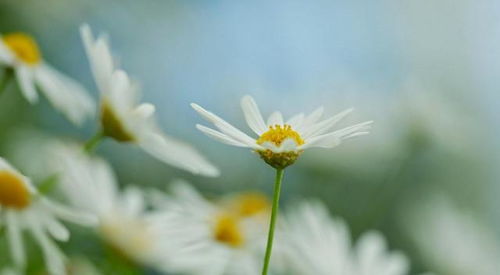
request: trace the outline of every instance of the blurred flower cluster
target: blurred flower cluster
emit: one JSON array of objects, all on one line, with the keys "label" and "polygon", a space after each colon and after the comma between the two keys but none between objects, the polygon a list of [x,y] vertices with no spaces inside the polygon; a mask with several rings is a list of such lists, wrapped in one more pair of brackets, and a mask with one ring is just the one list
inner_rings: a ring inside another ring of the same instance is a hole
[{"label": "blurred flower cluster", "polygon": [[[356,80],[341,80],[340,89],[346,90],[347,98],[329,97],[306,89],[301,96],[268,95],[258,91],[251,96],[242,94],[240,103],[242,111],[240,122],[245,122],[253,133],[249,135],[240,129],[233,97],[205,96],[190,98],[192,115],[198,114],[213,127],[191,123],[173,102],[144,95],[151,103],[143,102],[141,82],[124,70],[128,56],[123,60],[113,54],[109,35],[93,33],[89,25],[80,26],[81,45],[91,70],[77,62],[68,72],[50,64],[57,54],[46,54],[33,35],[22,32],[0,33],[0,116],[0,124],[4,129],[0,135],[0,274],[65,274],[88,275],[108,274],[277,275],[345,275],[462,274],[495,275],[500,273],[500,240],[488,194],[495,188],[489,185],[493,155],[487,126],[477,122],[481,116],[471,99],[444,92],[452,84],[434,85],[412,73],[396,89],[399,93],[370,95],[359,91],[366,88],[353,84]],[[230,147],[186,136],[182,129],[195,127],[207,136],[224,144],[251,150],[252,154],[235,151]],[[85,88],[70,71],[90,71],[96,91]],[[170,109],[175,125],[164,133],[162,111]],[[289,110],[306,109],[313,104],[323,107],[284,118]],[[271,173],[272,168],[276,170],[275,188],[272,197]],[[271,108],[284,110],[271,112],[266,120],[260,112]],[[325,118],[333,110],[345,110]],[[227,115],[227,121],[214,113]],[[336,147],[334,151],[318,150]]]}]

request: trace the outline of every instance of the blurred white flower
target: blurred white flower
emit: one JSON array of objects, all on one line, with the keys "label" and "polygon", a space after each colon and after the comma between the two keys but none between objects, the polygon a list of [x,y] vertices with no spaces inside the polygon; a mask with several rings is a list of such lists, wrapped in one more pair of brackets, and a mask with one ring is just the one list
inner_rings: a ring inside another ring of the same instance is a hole
[{"label": "blurred white flower", "polygon": [[69,274],[74,275],[102,275],[102,274],[91,262],[84,258],[75,258],[70,260],[69,267],[68,265]]},{"label": "blurred white flower", "polygon": [[[169,237],[174,252],[169,259],[173,271],[183,274],[224,275],[252,275],[259,274],[262,262],[261,258],[265,242],[268,211],[270,206],[268,202],[255,194],[232,197],[231,202],[217,203],[211,202],[202,197],[194,188],[183,182],[177,182],[172,185],[171,194],[167,195],[158,192],[154,194],[154,204],[159,210],[163,209],[172,215],[168,219],[169,230],[165,232]],[[262,214],[266,217],[262,219],[258,216]]]},{"label": "blurred white flower", "polygon": [[22,273],[13,268],[8,267],[10,268],[5,268],[1,270],[0,271],[0,275],[21,275]]},{"label": "blurred white flower", "polygon": [[286,274],[297,275],[307,275],[311,274],[320,275],[399,275],[408,273],[409,266],[406,257],[398,252],[388,252],[386,243],[382,235],[376,232],[364,233],[353,248],[348,227],[342,220],[331,218],[329,213],[325,206],[318,202],[303,202],[286,216],[281,239],[286,266]]},{"label": "blurred white flower", "polygon": [[6,161],[0,157],[0,224],[4,225],[6,229],[6,234],[13,260],[16,265],[22,268],[26,263],[26,259],[23,242],[22,232],[26,230],[30,232],[34,239],[40,246],[44,255],[47,269],[50,274],[65,274],[64,256],[51,238],[61,241],[67,241],[70,236],[70,231],[58,220],[60,219],[83,225],[97,225],[97,220],[94,216],[70,209],[44,197],[40,194],[36,190],[29,179],[21,174]]},{"label": "blurred white flower", "polygon": [[482,133],[484,129],[481,124],[476,123],[479,107],[473,100],[468,100],[464,105],[459,98],[454,98],[452,94],[447,94],[440,90],[431,86],[427,86],[416,79],[410,79],[402,86],[402,91],[393,103],[395,116],[400,125],[394,125],[395,127],[404,129],[412,134],[411,138],[437,145],[441,148],[453,151],[460,154],[469,153],[477,153],[477,140],[484,140],[484,136]]},{"label": "blurred white flower", "polygon": [[38,101],[38,93],[35,86],[39,86],[52,105],[58,110],[62,112],[69,120],[78,125],[82,124],[85,119],[93,115],[95,111],[95,103],[84,88],[80,84],[63,74],[53,68],[43,60],[36,41],[30,36],[24,33],[9,33],[0,35],[0,64],[9,67],[3,77],[9,77],[9,74],[14,73],[20,88],[24,96],[32,105]]},{"label": "blurred white flower", "polygon": [[109,48],[109,44],[106,36],[102,35],[95,40],[88,25],[83,25],[80,30],[95,81],[101,95],[101,103],[100,118],[103,135],[121,142],[135,143],[150,155],[166,163],[193,173],[208,176],[217,176],[220,172],[190,145],[167,136],[163,134],[156,124],[153,115],[156,108],[151,104],[138,102],[139,93],[137,85],[130,80],[126,72],[116,67]]},{"label": "blurred white flower", "polygon": [[73,206],[92,213],[99,217],[100,223],[98,230],[99,236],[106,241],[109,246],[135,263],[162,269],[166,258],[170,251],[169,247],[170,240],[164,237],[164,224],[162,214],[154,213],[147,211],[143,195],[139,189],[131,187],[126,188],[123,192],[120,191],[113,171],[105,161],[96,157],[92,157],[84,153],[80,146],[60,143],[54,145],[53,150],[56,156],[53,161],[54,169],[59,172],[59,186],[62,192]]},{"label": "blurred white flower", "polygon": [[244,96],[240,102],[248,125],[259,137],[253,138],[244,133],[214,114],[193,103],[191,105],[200,115],[213,124],[219,131],[200,125],[195,126],[208,136],[228,145],[250,148],[256,151],[266,163],[276,168],[283,168],[294,163],[298,157],[304,150],[312,147],[331,148],[340,144],[342,140],[352,137],[367,134],[373,121],[364,122],[335,131],[329,132],[333,126],[353,110],[349,109],[325,120],[319,121],[324,111],[322,106],[307,116],[302,113],[295,115],[285,122],[281,113],[277,111],[270,114],[266,124],[257,105],[252,97]]},{"label": "blurred white flower", "polygon": [[493,230],[482,223],[470,212],[462,211],[454,206],[447,198],[439,197],[424,203],[425,207],[418,209],[406,219],[408,232],[420,251],[423,259],[440,274],[447,275],[467,275],[471,274],[490,275],[498,275],[500,270],[500,240],[498,236]]}]

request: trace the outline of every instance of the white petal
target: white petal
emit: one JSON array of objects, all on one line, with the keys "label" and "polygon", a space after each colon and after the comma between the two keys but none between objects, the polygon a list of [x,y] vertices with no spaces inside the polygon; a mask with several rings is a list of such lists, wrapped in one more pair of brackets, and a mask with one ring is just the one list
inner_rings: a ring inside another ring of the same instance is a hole
[{"label": "white petal", "polygon": [[20,65],[15,68],[15,72],[18,83],[22,93],[25,98],[32,104],[36,103],[38,100],[38,94],[35,87],[34,82],[33,75],[33,71],[29,68],[23,65]]},{"label": "white petal", "polygon": [[90,28],[87,24],[83,24],[80,28],[81,35],[90,64],[91,70],[94,76],[97,85],[101,93],[108,91],[108,85],[110,85],[110,79],[112,74],[114,70],[114,63],[109,47],[108,42],[105,36],[101,35],[96,41],[93,36]]},{"label": "white petal", "polygon": [[85,119],[94,115],[95,111],[95,101],[90,97],[88,92],[78,83],[72,79],[64,75],[46,64],[42,64],[35,70],[35,78],[41,89],[53,106],[67,116],[67,118],[77,125],[81,125]]},{"label": "white petal", "polygon": [[280,148],[282,152],[294,152],[298,150],[298,146],[295,140],[290,138],[288,138],[284,140],[281,145]]},{"label": "white petal", "polygon": [[286,124],[291,126],[294,129],[299,129],[303,122],[305,117],[303,113],[300,113],[290,118],[286,123]]},{"label": "white petal", "polygon": [[127,188],[126,188],[123,194],[123,198],[125,203],[123,206],[123,210],[131,216],[136,216],[140,214],[145,209],[144,198],[142,192],[137,188],[133,187],[129,187]]},{"label": "white petal", "polygon": [[16,217],[16,213],[12,210],[7,210],[5,214],[8,240],[13,259],[16,265],[24,267],[26,263],[26,261],[24,245],[21,233],[21,226],[20,228],[18,217]]},{"label": "white petal", "polygon": [[315,124],[308,126],[304,126],[306,127],[302,129],[301,136],[305,139],[310,138],[315,136],[320,135],[326,132],[333,127],[336,123],[342,119],[347,115],[353,111],[353,109],[352,108],[344,111],[332,117]]},{"label": "white petal", "polygon": [[241,147],[249,147],[248,145],[235,140],[232,138],[224,134],[212,129],[202,125],[198,124],[195,127],[204,133],[208,136],[218,141],[229,145]]},{"label": "white petal", "polygon": [[182,180],[177,180],[172,183],[169,189],[174,197],[185,205],[188,205],[203,211],[204,210],[211,210],[214,206],[204,198],[193,186],[186,182]]},{"label": "white petal", "polygon": [[79,211],[65,206],[57,203],[46,198],[41,198],[40,203],[50,211],[57,217],[70,222],[81,225],[88,226],[94,226],[98,224],[98,220],[96,216]]},{"label": "white petal", "polygon": [[274,112],[269,116],[269,117],[267,121],[267,125],[270,126],[279,125],[283,125],[283,118],[282,114],[278,111]]},{"label": "white petal", "polygon": [[199,152],[189,145],[185,143],[163,135],[152,132],[150,133],[144,133],[139,142],[139,146],[156,158],[166,163],[176,167],[184,169],[193,173],[208,176],[219,176],[219,170],[203,157]]},{"label": "white petal", "polygon": [[241,105],[246,121],[249,126],[256,134],[260,135],[268,130],[264,122],[263,118],[257,105],[253,98],[247,95],[241,99]]},{"label": "white petal", "polygon": [[294,139],[288,138],[281,143],[279,147],[274,144],[275,143],[269,142],[265,142],[261,145],[266,149],[268,149],[275,153],[290,152],[296,152],[299,148],[297,144]]},{"label": "white petal", "polygon": [[222,132],[232,138],[238,141],[246,144],[252,147],[256,146],[256,141],[252,138],[228,123],[216,115],[204,109],[200,106],[196,104],[192,103],[191,105],[193,109],[199,113],[203,117],[207,120],[211,122]]},{"label": "white petal", "polygon": [[0,35],[0,63],[4,64],[11,65],[13,64],[15,60],[15,56],[13,55],[11,51],[8,47],[3,41],[3,40]]},{"label": "white petal", "polygon": [[358,264],[361,268],[362,274],[377,273],[377,274],[392,275],[406,274],[408,271],[408,261],[401,253],[387,253],[387,247],[384,237],[377,232],[371,231],[372,232],[365,233],[358,242],[356,249],[359,262]]},{"label": "white petal", "polygon": [[306,140],[304,145],[302,145],[300,149],[304,149],[312,147],[316,147],[331,148],[336,146],[340,144],[342,140],[352,137],[367,134],[371,124],[374,123],[371,121],[367,121],[335,131],[334,132],[314,137],[310,139]]},{"label": "white petal", "polygon": [[48,231],[53,238],[59,241],[68,241],[70,236],[70,233],[67,228],[63,225],[57,220],[47,215],[44,219],[43,221]]},{"label": "white petal", "polygon": [[125,71],[121,70],[115,70],[112,74],[109,80],[110,83],[108,88],[105,92],[105,96],[109,98],[109,102],[113,107],[117,108],[120,113],[125,113],[131,110],[136,108],[136,104],[138,97],[138,90],[136,86],[130,79],[128,75]]},{"label": "white petal", "polygon": [[304,119],[302,125],[295,130],[298,131],[303,131],[305,128],[310,126],[317,122],[321,117],[323,115],[324,109],[322,106],[315,110]]},{"label": "white petal", "polygon": [[65,269],[65,263],[64,265],[65,258],[63,254],[47,236],[45,232],[43,232],[39,225],[34,223],[31,223],[30,229],[32,233],[34,238],[38,243],[42,249],[47,267],[48,272],[53,275],[62,275],[66,274]]},{"label": "white petal", "polygon": [[154,114],[155,110],[155,106],[149,103],[143,103],[134,109],[134,114],[142,118],[142,119],[146,119],[150,117]]}]

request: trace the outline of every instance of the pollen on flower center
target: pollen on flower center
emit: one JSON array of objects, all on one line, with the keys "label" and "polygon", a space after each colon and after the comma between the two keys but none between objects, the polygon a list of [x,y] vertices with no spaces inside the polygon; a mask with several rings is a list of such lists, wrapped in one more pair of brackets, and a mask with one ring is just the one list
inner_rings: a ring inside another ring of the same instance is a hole
[{"label": "pollen on flower center", "polygon": [[225,244],[232,247],[239,247],[244,243],[244,239],[243,234],[238,223],[238,218],[228,215],[222,215],[217,218],[214,228],[214,239],[217,241]]},{"label": "pollen on flower center", "polygon": [[16,57],[22,61],[30,65],[35,65],[40,63],[41,59],[41,55],[37,44],[35,40],[30,36],[24,33],[16,32],[17,33],[12,33],[4,35],[3,38],[4,42],[11,51],[15,53]]},{"label": "pollen on flower center", "polygon": [[304,140],[303,140],[298,132],[294,131],[290,125],[279,125],[269,126],[269,130],[261,135],[257,141],[257,144],[262,144],[266,142],[270,142],[279,147],[283,142],[285,140],[289,138],[293,139],[298,146],[304,144]]},{"label": "pollen on flower center", "polygon": [[30,205],[31,196],[30,192],[24,182],[19,176],[12,173],[8,171],[0,171],[0,205],[4,207],[8,207],[18,209],[22,209]]}]

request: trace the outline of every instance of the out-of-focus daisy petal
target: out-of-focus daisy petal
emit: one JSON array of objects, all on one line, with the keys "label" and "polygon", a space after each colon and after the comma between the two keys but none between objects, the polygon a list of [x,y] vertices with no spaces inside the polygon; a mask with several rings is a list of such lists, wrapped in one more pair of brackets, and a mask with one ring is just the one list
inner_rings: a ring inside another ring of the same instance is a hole
[{"label": "out-of-focus daisy petal", "polygon": [[34,80],[33,71],[29,68],[25,66],[17,66],[15,69],[16,78],[22,93],[26,99],[27,100],[32,104],[36,103],[38,100],[38,94],[35,87]]},{"label": "out-of-focus daisy petal", "polygon": [[47,64],[43,64],[35,69],[34,75],[37,82],[41,89],[55,108],[59,110],[68,117],[69,120],[78,125],[81,125],[85,119],[91,116],[95,113],[95,103],[86,90],[80,84],[59,72]]},{"label": "out-of-focus daisy petal", "polygon": [[41,202],[45,208],[46,206],[53,214],[62,219],[76,224],[88,226],[93,226],[97,225],[98,221],[97,217],[91,214],[70,208],[55,202],[42,198]]},{"label": "out-of-focus daisy petal", "polygon": [[30,230],[32,233],[34,238],[40,246],[43,252],[47,266],[47,269],[50,274],[57,275],[62,275],[66,274],[65,267],[64,263],[65,259],[64,255],[62,253],[48,237],[41,227],[35,223],[30,224]]},{"label": "out-of-focus daisy petal", "polygon": [[23,240],[21,234],[21,230],[18,219],[12,211],[6,211],[5,215],[6,221],[7,234],[12,256],[15,264],[22,267],[25,266],[26,262]]},{"label": "out-of-focus daisy petal", "polygon": [[147,152],[158,159],[171,165],[180,168],[185,169],[195,174],[199,174],[207,176],[218,176],[220,171],[210,163],[199,153],[192,147],[187,144],[169,137],[156,133],[148,133],[143,136],[139,142],[139,146]]},{"label": "out-of-focus daisy petal", "polygon": [[54,218],[47,215],[43,218],[42,222],[45,224],[47,230],[53,238],[59,241],[68,241],[70,236],[70,232],[68,230],[64,225]]},{"label": "out-of-focus daisy petal", "polygon": [[90,61],[91,70],[96,81],[98,88],[102,91],[107,89],[109,84],[108,81],[109,77],[112,75],[114,68],[114,63],[109,47],[108,42],[105,36],[99,36],[96,41],[93,36],[90,28],[88,24],[83,24],[80,28],[81,37],[82,37],[87,55],[89,57]]},{"label": "out-of-focus daisy petal", "polygon": [[10,65],[14,63],[14,56],[5,44],[1,39],[1,33],[0,36],[0,61],[1,63]]}]

